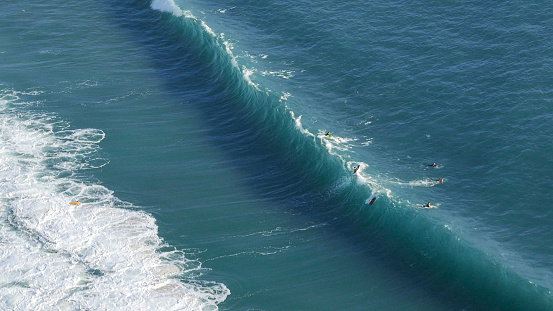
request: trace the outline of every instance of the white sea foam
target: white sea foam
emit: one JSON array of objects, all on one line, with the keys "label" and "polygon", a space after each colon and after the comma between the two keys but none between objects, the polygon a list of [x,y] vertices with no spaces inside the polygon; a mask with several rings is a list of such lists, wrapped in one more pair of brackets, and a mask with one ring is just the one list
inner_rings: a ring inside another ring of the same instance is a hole
[{"label": "white sea foam", "polygon": [[292,79],[290,78],[294,77],[294,71],[292,70],[287,70],[269,71],[265,70],[260,73],[264,76],[274,76],[279,77],[285,79]]},{"label": "white sea foam", "polygon": [[302,133],[307,136],[315,137],[315,135],[314,135],[307,130],[303,128],[301,121],[302,116],[301,115],[296,118],[294,112],[290,110],[289,112],[291,116],[295,123],[296,128]]},{"label": "white sea foam", "polygon": [[344,152],[351,152],[352,148],[355,146],[354,143],[358,139],[354,138],[341,137],[333,134],[332,133],[332,137],[326,137],[325,131],[319,130],[317,136],[323,141],[326,148],[330,154],[339,155],[332,150],[336,150]]},{"label": "white sea foam", "polygon": [[218,34],[202,20],[195,17],[191,11],[184,11],[175,4],[173,0],[153,0],[151,4],[152,9],[171,13],[177,16],[184,16],[185,18],[189,18],[199,22],[202,27],[208,34],[217,39],[217,41],[230,58],[231,64],[236,68],[241,71],[244,79],[248,84],[256,89],[256,90],[261,91],[256,83],[252,81],[251,77],[256,71],[256,69],[251,69],[244,66],[239,66],[237,59],[233,52],[233,45],[230,41],[225,39],[224,33]]},{"label": "white sea foam", "polygon": [[183,15],[183,11],[177,6],[173,0],[153,0],[151,4],[151,7],[156,10],[158,10],[164,12],[168,12],[174,14],[175,16],[179,16]]},{"label": "white sea foam", "polygon": [[[195,279],[203,271],[199,262],[186,259],[184,252],[168,246],[158,235],[158,230],[153,217],[116,198],[110,190],[101,185],[80,180],[74,177],[77,173],[106,164],[105,160],[95,158],[98,143],[106,137],[102,131],[94,129],[70,130],[53,116],[22,111],[16,92],[9,92],[0,97],[0,285],[0,310],[73,310],[77,309],[96,310],[217,310],[217,304],[225,300],[230,291],[222,284]],[[68,204],[78,200],[80,205]]]},{"label": "white sea foam", "polygon": [[409,181],[407,182],[398,180],[394,181],[390,181],[391,183],[396,184],[401,186],[418,187],[432,187],[440,183],[436,180],[430,179],[422,179],[420,180],[415,180]]},{"label": "white sea foam", "polygon": [[[202,26],[206,31],[207,32],[212,36],[215,37],[217,37],[217,35],[204,21],[200,21],[200,22]],[[224,38],[224,34],[221,34],[221,38]]]},{"label": "white sea foam", "polygon": [[242,71],[244,79],[248,82],[248,84],[260,91],[258,84],[254,83],[250,78],[255,71],[255,69],[248,69],[247,67],[243,66],[242,67]]},{"label": "white sea foam", "polygon": [[289,92],[283,92],[283,93],[279,100],[281,102],[286,102],[288,99],[289,97],[290,99],[291,95]]}]

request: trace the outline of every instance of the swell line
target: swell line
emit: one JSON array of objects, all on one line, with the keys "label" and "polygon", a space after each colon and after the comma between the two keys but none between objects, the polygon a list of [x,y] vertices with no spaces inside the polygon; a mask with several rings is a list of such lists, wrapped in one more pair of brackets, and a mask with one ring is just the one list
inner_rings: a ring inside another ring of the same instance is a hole
[{"label": "swell line", "polygon": [[230,157],[251,160],[246,164],[242,164],[244,178],[257,193],[272,200],[283,201],[295,196],[298,202],[295,208],[324,219],[340,219],[330,222],[339,227],[347,226],[361,232],[358,236],[361,246],[383,251],[382,258],[391,261],[390,266],[408,275],[416,275],[424,278],[429,291],[438,292],[448,299],[465,300],[474,308],[497,310],[548,310],[553,308],[553,299],[549,291],[526,280],[461,238],[447,226],[439,223],[400,198],[396,198],[384,189],[378,189],[379,197],[375,205],[368,207],[365,202],[379,186],[378,180],[359,174],[365,180],[358,184],[360,178],[352,177],[350,164],[329,148],[324,137],[315,135],[301,126],[301,116],[296,117],[279,96],[251,84],[220,37],[210,31],[203,22],[189,14],[177,13],[173,2],[159,0],[152,3],[152,9],[170,12],[171,16],[160,14],[159,19],[164,25],[161,29],[170,29],[175,46],[186,43],[186,47],[164,53],[164,62],[158,64],[165,70],[174,72],[177,79],[167,82],[175,93],[187,98],[180,87],[191,84],[172,65],[183,63],[183,59],[198,61],[195,72],[201,76],[202,89],[209,89],[210,102],[194,101],[193,106],[202,112],[206,122],[212,129],[213,143]]}]

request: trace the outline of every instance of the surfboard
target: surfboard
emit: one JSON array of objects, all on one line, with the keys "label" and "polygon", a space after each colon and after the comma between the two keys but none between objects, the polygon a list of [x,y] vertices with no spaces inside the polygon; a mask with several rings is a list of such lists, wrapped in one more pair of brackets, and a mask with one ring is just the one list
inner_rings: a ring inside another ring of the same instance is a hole
[{"label": "surfboard", "polygon": [[74,202],[70,202],[69,204],[74,205],[78,205],[81,203],[78,201]]}]

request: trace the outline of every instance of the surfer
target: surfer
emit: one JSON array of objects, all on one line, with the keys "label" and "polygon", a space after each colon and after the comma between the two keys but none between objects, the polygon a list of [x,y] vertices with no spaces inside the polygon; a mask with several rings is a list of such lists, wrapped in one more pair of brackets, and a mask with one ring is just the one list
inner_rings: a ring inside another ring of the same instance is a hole
[{"label": "surfer", "polygon": [[356,174],[356,173],[360,167],[360,165],[356,166],[358,167],[354,167],[354,174]]},{"label": "surfer", "polygon": [[324,135],[327,137],[332,137],[332,136],[329,131]]},{"label": "surfer", "polygon": [[440,178],[435,181],[438,183],[443,183],[443,179],[441,178]]},{"label": "surfer", "polygon": [[81,203],[78,201],[74,201],[69,203],[72,205],[78,205]]},{"label": "surfer", "polygon": [[426,208],[431,208],[431,204],[429,201],[427,204],[422,207]]},{"label": "surfer", "polygon": [[373,197],[369,202],[368,206],[369,205],[372,205],[376,199],[376,197]]},{"label": "surfer", "polygon": [[438,168],[436,167],[438,167],[436,163],[432,163],[432,164],[427,165],[430,167]]}]

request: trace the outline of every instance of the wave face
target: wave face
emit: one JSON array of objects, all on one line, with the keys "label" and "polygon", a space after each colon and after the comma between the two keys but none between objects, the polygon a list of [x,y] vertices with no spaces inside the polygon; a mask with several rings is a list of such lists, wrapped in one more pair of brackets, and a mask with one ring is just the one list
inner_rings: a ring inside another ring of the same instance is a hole
[{"label": "wave face", "polygon": [[73,5],[63,3],[23,10],[12,4],[6,10],[6,39],[0,39],[0,51],[6,60],[1,85],[0,183],[2,198],[0,237],[0,305],[2,309],[125,310],[315,310],[553,310],[551,252],[551,211],[545,203],[551,200],[550,175],[541,168],[550,166],[549,122],[552,118],[550,69],[551,35],[543,25],[552,24],[553,13],[520,2],[499,7],[441,2],[432,7],[403,2],[383,3],[316,1],[265,3],[208,1],[200,3],[168,0],[104,1]]},{"label": "wave face", "polygon": [[[289,101],[290,91],[308,102],[313,94],[285,82],[299,74],[298,83],[305,87],[317,75],[340,86],[332,89],[339,93],[333,95],[326,84],[319,86],[320,97],[336,101],[350,92],[359,93],[363,86],[353,80],[363,79],[372,72],[383,75],[372,84],[382,83],[397,88],[401,96],[410,96],[404,83],[390,76],[375,63],[377,56],[371,55],[355,65],[365,65],[372,70],[357,67],[339,68],[336,76],[317,67],[323,64],[331,66],[348,66],[342,62],[334,65],[332,57],[341,53],[340,46],[355,51],[356,36],[368,38],[364,33],[354,33],[359,22],[349,18],[351,25],[340,30],[353,32],[340,39],[330,30],[313,29],[308,25],[283,27],[289,17],[300,19],[300,10],[284,4],[271,14],[280,12],[286,17],[280,20],[261,13],[262,17],[254,17],[239,25],[248,29],[247,22],[262,23],[261,18],[272,19],[272,26],[262,25],[257,27],[274,27],[283,39],[298,45],[296,55],[285,55],[294,62],[293,69],[269,70],[259,63],[272,56],[233,48],[241,43],[246,45],[256,41],[243,37],[234,39],[240,42],[232,46],[228,38],[207,26],[205,21],[188,12],[182,18],[191,20],[173,25],[178,29],[183,26],[188,34],[191,28],[202,35],[186,37],[186,41],[196,41],[207,50],[209,65],[219,76],[212,78],[226,97],[220,99],[218,108],[201,107],[220,131],[228,134],[219,136],[219,143],[231,146],[230,156],[240,158],[253,153],[259,158],[252,166],[269,165],[273,170],[262,178],[249,176],[258,191],[275,200],[283,200],[290,206],[308,194],[311,217],[338,217],[339,226],[352,226],[361,231],[359,239],[378,239],[364,246],[374,250],[386,249],[381,256],[391,261],[393,268],[412,276],[426,278],[425,286],[449,299],[460,301],[460,305],[477,309],[514,310],[526,309],[549,310],[553,305],[549,282],[538,276],[543,271],[525,275],[527,264],[515,267],[480,240],[462,232],[463,226],[455,228],[455,221],[445,215],[431,216],[422,207],[423,201],[417,204],[406,198],[421,188],[432,189],[442,185],[435,180],[439,177],[424,164],[412,165],[421,173],[410,181],[403,176],[392,177],[380,168],[373,169],[364,159],[370,159],[378,164],[386,164],[386,160],[376,158],[375,152],[365,150],[373,143],[373,138],[360,134],[373,122],[384,123],[378,119],[378,112],[364,113],[364,109],[390,110],[384,104],[368,106],[357,102],[361,98],[349,95],[343,102],[353,101],[352,108],[336,109],[322,108],[325,112],[317,111],[308,104]],[[430,140],[439,133],[425,129],[403,129],[403,124],[415,122],[419,117],[415,110],[430,111],[430,117],[447,119],[444,115],[457,112],[458,107],[439,107],[440,112],[432,112],[437,99],[454,92],[445,81],[434,86],[437,96],[422,104],[400,103],[394,96],[377,98],[398,110],[380,118],[389,123],[383,125],[391,129],[395,126],[406,132],[404,136]],[[218,17],[234,10],[242,13],[260,10],[252,5],[241,3],[244,7],[211,3],[212,9],[203,11],[206,20],[217,21]],[[429,85],[445,64],[439,64],[428,70],[418,69],[421,65],[415,64],[406,69],[393,67],[397,75],[405,74],[399,70],[420,70],[420,77],[411,76],[413,84]],[[341,5],[322,2],[320,6],[329,8],[328,21],[333,28],[332,18],[339,20],[352,9]],[[440,25],[405,25],[402,33],[391,35],[400,37],[417,32],[418,28]],[[474,70],[462,54],[451,60],[463,63],[462,67],[469,72]],[[408,51],[398,52],[392,52],[398,54],[398,67],[409,58]],[[324,112],[356,120],[342,124],[335,118],[326,116]],[[324,136],[330,124],[340,131],[331,138]],[[452,49],[440,41],[429,45],[429,49]],[[454,160],[444,156],[436,171],[443,173],[445,162]],[[471,122],[473,127],[468,135],[476,135],[482,128]],[[412,54],[416,57],[423,44],[414,44]],[[350,174],[357,163],[361,167],[353,179]],[[377,203],[368,207],[369,198],[377,196]],[[327,53],[318,55],[313,51],[317,46]],[[436,203],[432,206],[442,210],[447,203]],[[230,137],[240,140],[231,144],[223,142]],[[488,113],[492,114],[502,108],[493,106]],[[397,137],[396,146],[408,145]],[[464,10],[447,7],[458,15]],[[234,32],[237,37],[246,32],[241,29]],[[464,147],[467,143],[465,137],[458,140]],[[472,81],[461,81],[459,85],[471,85]],[[267,153],[276,154],[276,158],[267,159]],[[350,56],[352,62],[359,61],[360,57]],[[378,6],[381,14],[390,12]],[[302,67],[312,75],[301,74]],[[476,109],[481,104],[477,103],[468,105]],[[452,199],[463,194],[457,190]],[[275,193],[272,187],[278,187],[282,190]],[[311,118],[305,126],[303,120],[307,117]],[[327,50],[322,46],[336,44]],[[489,153],[483,145],[480,152]],[[235,22],[220,18],[230,25]],[[541,217],[541,211],[536,210],[536,217]],[[390,152],[379,150],[380,156]],[[429,161],[427,155],[418,160]],[[487,87],[482,81],[478,88]],[[300,3],[304,10],[309,5]],[[260,40],[271,41],[259,35]],[[387,45],[387,41],[374,43]],[[495,15],[501,12],[490,9]],[[459,105],[468,98],[462,97]],[[430,121],[431,126],[440,122]],[[356,115],[360,110],[363,117]]]}]

